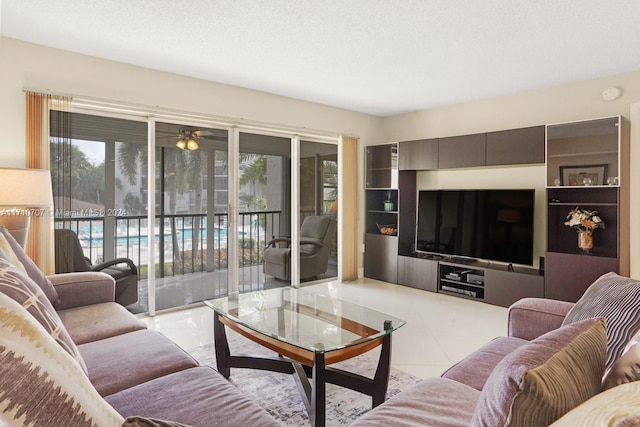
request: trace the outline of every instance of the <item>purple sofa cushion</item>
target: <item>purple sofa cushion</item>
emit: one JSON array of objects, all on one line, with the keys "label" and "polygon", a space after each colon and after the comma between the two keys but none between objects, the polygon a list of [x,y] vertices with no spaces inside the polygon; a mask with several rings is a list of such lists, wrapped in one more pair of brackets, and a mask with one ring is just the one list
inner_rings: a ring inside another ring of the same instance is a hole
[{"label": "purple sofa cushion", "polygon": [[198,366],[198,362],[173,342],[158,332],[145,329],[124,334],[84,344],[78,346],[87,367],[89,379],[99,393],[103,396],[115,393],[161,376]]},{"label": "purple sofa cushion", "polygon": [[34,282],[37,285],[41,288],[49,301],[53,304],[55,304],[58,298],[57,291],[50,281],[40,270],[36,265],[26,254],[22,248],[5,227],[0,226],[0,234],[2,234],[9,244],[15,255],[24,267],[27,274]]},{"label": "purple sofa cushion", "polygon": [[253,426],[267,427],[281,425],[256,403],[252,401],[212,368],[203,366],[185,370],[155,379],[106,397],[106,401],[124,417],[139,416],[169,420],[198,427],[218,426],[222,427]]},{"label": "purple sofa cushion", "polygon": [[445,378],[428,378],[394,396],[379,406],[366,413],[349,426],[354,427],[370,426],[374,427],[383,426],[406,427],[424,426],[435,427],[469,427],[476,404],[480,396],[479,391],[458,382]]},{"label": "purple sofa cushion", "polygon": [[606,319],[608,344],[608,351],[606,367],[610,368],[621,355],[627,343],[640,329],[640,281],[621,276],[614,273],[607,273],[599,278],[586,290],[584,294],[567,315],[564,321],[563,325],[590,318],[601,317]]},{"label": "purple sofa cushion", "polygon": [[524,426],[528,427],[547,426],[575,407],[600,392],[600,387],[606,355],[606,338],[605,323],[603,319],[590,319],[571,324],[550,332],[520,347],[504,358],[496,367],[488,379],[482,391],[473,418],[473,425],[484,426]]},{"label": "purple sofa cushion", "polygon": [[508,336],[521,338],[530,341],[548,332],[561,327],[566,316],[574,305],[574,303],[563,301],[539,298],[524,298],[519,300],[510,306],[508,312]]},{"label": "purple sofa cushion", "polygon": [[74,341],[78,345],[100,340],[138,330],[146,329],[146,324],[130,313],[122,306],[114,302],[107,302],[58,311],[58,313],[67,330]]},{"label": "purple sofa cushion", "polygon": [[479,391],[481,391],[487,379],[497,364],[506,356],[521,346],[529,342],[520,338],[510,337],[498,337],[488,343],[461,361],[451,367],[441,375],[444,378],[448,378],[471,387]]}]

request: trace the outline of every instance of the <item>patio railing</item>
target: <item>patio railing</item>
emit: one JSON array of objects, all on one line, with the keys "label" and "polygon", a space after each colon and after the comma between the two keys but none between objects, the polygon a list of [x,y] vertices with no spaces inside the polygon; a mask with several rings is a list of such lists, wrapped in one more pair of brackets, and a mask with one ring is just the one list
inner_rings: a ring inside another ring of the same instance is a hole
[{"label": "patio railing", "polygon": [[[85,255],[94,263],[107,259],[122,257],[132,259],[140,271],[139,277],[143,279],[147,277],[147,266],[149,258],[149,236],[152,235],[155,248],[156,277],[163,277],[198,272],[222,270],[227,268],[227,249],[228,217],[226,213],[212,215],[202,214],[169,214],[157,217],[152,233],[150,234],[146,216],[92,216],[55,218],[56,228],[69,228],[77,233]],[[282,211],[256,211],[239,213],[239,223],[235,230],[238,234],[239,252],[240,267],[262,264],[264,245],[274,236],[280,236],[280,222]]]}]

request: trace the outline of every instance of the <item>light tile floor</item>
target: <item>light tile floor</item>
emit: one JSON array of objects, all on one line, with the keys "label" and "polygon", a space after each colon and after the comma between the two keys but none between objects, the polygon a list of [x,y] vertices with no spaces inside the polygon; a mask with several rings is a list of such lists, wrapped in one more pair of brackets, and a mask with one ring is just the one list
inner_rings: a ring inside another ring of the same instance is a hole
[{"label": "light tile floor", "polygon": [[[305,288],[325,293],[330,291],[341,299],[369,307],[405,320],[408,323],[392,334],[392,365],[396,368],[422,378],[438,376],[446,369],[495,337],[505,335],[507,331],[507,309],[471,300],[419,290],[369,279],[363,278],[356,281],[344,283],[332,282],[310,285]],[[142,318],[151,328],[160,331],[186,349],[212,343],[213,339],[212,324],[212,311],[207,307],[197,304],[184,309]],[[367,353],[373,357],[378,357],[377,349]]]}]

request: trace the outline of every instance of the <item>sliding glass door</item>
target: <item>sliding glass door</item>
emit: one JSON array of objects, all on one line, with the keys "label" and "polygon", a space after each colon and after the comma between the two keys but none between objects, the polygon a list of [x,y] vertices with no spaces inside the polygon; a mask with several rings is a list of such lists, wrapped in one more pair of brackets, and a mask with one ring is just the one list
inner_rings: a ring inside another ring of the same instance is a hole
[{"label": "sliding glass door", "polygon": [[[310,283],[337,276],[337,145],[305,139],[289,134],[218,126],[192,120],[162,119],[82,110],[69,113],[53,112],[51,119],[51,169],[55,200],[56,228],[71,230],[78,238],[83,256],[92,264],[119,258],[129,258],[137,267],[138,283],[132,299],[119,301],[131,311],[138,313],[169,309],[228,294]],[[325,228],[305,222],[309,216],[325,222]],[[56,261],[64,259],[56,253]]]},{"label": "sliding glass door", "polygon": [[[287,274],[290,261],[287,250],[292,231],[291,226],[291,139],[286,137],[244,132],[239,132],[238,199],[239,267],[239,292],[275,287],[289,286],[290,280]],[[274,276],[267,264],[265,268],[265,248],[272,240],[278,238],[283,239],[277,246],[283,248],[281,255],[277,260],[279,273]]]},{"label": "sliding glass door", "polygon": [[[119,258],[131,259],[138,268],[138,279],[143,280],[147,279],[146,261],[149,255],[146,237],[147,198],[147,171],[145,165],[147,157],[147,121],[132,118],[100,116],[75,112],[71,113],[53,111],[51,116],[50,147],[50,165],[54,198],[55,262],[57,273],[88,270],[95,265]],[[148,311],[148,295],[144,286],[135,287],[135,282],[126,289],[116,288],[116,300],[135,312]]]},{"label": "sliding glass door", "polygon": [[299,203],[299,226],[301,230],[300,243],[300,281],[302,285],[308,282],[337,277],[338,263],[337,225],[338,217],[337,205],[338,201],[338,153],[336,144],[322,143],[303,140],[300,142]]},{"label": "sliding glass door", "polygon": [[155,280],[156,309],[161,310],[181,306],[228,294],[228,250],[229,236],[228,185],[229,163],[227,130],[184,124],[155,122],[155,168],[156,172],[155,189],[156,199],[154,239],[157,245]]}]

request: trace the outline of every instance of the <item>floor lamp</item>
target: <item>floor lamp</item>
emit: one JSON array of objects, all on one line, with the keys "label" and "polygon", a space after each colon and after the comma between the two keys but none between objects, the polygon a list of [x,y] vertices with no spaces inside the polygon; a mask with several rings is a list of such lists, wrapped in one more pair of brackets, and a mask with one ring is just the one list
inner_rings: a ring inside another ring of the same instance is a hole
[{"label": "floor lamp", "polygon": [[51,214],[50,210],[53,205],[52,189],[50,171],[37,169],[24,169],[0,168],[0,226],[6,227],[10,233],[23,248],[26,244],[31,217],[47,215]]}]

